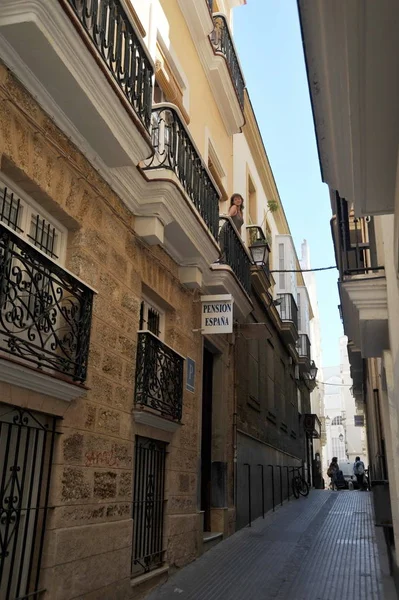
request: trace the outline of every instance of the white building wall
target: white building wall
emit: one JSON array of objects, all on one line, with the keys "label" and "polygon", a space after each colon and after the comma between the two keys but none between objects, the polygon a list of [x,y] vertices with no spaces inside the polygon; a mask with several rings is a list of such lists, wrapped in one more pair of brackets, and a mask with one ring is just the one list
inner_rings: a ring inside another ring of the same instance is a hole
[{"label": "white building wall", "polygon": [[[256,190],[257,212],[256,223],[252,224],[261,226],[265,233],[265,225],[267,219],[274,241],[278,231],[272,212],[268,210],[268,202],[274,199],[266,197],[255,163],[251,155],[251,152],[244,134],[240,133],[233,136],[233,179],[234,193],[240,193],[244,199],[244,225],[241,231],[243,240],[246,244],[246,226],[250,225],[248,194],[248,175],[250,175]],[[276,254],[275,241],[272,244],[272,257]],[[226,203],[225,212],[228,212],[228,203]]]},{"label": "white building wall", "polygon": [[367,453],[366,432],[365,425],[364,427],[355,426],[355,416],[364,416],[364,412],[356,408],[356,403],[351,391],[352,381],[350,374],[350,367],[347,349],[348,338],[345,336],[340,337],[340,368],[342,384],[341,392],[342,404],[344,412],[345,422],[346,451],[349,462],[354,462],[356,457],[359,455],[367,467],[368,461]]},{"label": "white building wall", "polygon": [[[316,277],[314,272],[303,272],[303,276],[313,313],[313,318],[309,323],[309,330],[308,334],[311,342],[311,356],[318,368],[317,381],[324,382],[322,353],[320,319],[318,304]],[[324,384],[320,383],[311,394],[311,400],[312,412],[324,417]],[[304,240],[301,246],[301,257],[299,261],[301,269],[311,269],[310,249],[306,240]]]}]

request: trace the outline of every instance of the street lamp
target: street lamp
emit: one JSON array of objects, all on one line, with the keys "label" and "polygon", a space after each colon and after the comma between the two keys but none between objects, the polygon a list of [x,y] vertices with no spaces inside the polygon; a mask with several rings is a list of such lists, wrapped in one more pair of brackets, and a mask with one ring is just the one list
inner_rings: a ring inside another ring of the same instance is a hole
[{"label": "street lamp", "polygon": [[270,252],[270,248],[262,230],[259,226],[252,226],[247,228],[249,235],[250,242],[249,250],[254,264],[259,265],[268,265],[269,254]]},{"label": "street lamp", "polygon": [[315,364],[313,360],[312,362],[309,371],[310,379],[315,380],[317,375],[318,369]]}]

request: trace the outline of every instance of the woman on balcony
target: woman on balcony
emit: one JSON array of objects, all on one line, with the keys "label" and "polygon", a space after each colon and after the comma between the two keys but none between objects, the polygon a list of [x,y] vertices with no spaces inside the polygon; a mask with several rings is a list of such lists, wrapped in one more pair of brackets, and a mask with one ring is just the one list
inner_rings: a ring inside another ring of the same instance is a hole
[{"label": "woman on balcony", "polygon": [[[219,243],[221,251],[221,255],[218,262],[223,263],[228,263],[229,261],[230,248],[232,244],[232,237],[235,237],[235,233],[229,221],[226,218],[223,225],[220,230],[219,237]],[[243,209],[244,205],[242,195],[235,193],[230,197],[230,205],[228,215],[233,223],[239,235],[241,235],[241,228],[244,222],[243,213]]]},{"label": "woman on balcony", "polygon": [[244,202],[243,197],[239,194],[236,193],[231,196],[230,201],[230,205],[229,209],[228,214],[231,218],[239,234],[241,235],[241,228],[244,222],[243,214]]}]

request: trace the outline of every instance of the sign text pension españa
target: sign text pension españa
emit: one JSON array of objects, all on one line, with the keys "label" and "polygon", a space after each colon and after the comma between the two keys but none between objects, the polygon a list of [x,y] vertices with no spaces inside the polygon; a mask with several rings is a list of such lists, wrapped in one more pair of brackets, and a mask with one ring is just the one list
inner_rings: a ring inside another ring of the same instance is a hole
[{"label": "sign text pension espa\u00f1a", "polygon": [[206,296],[201,296],[202,308],[202,316],[201,329],[203,334],[213,334],[232,333],[233,329],[233,297],[229,294],[224,295]]}]

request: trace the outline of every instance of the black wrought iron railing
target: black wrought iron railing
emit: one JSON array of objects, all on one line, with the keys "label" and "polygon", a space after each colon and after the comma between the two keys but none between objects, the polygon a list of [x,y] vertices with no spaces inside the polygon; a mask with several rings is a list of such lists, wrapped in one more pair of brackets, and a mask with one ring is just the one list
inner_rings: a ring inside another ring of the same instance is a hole
[{"label": "black wrought iron railing", "polygon": [[336,216],[331,220],[332,234],[335,245],[337,263],[341,276],[349,275],[364,274],[381,271],[384,267],[378,265],[377,252],[375,239],[374,222],[373,217],[366,217],[356,218],[350,208],[347,201],[336,194],[335,200],[336,204]]},{"label": "black wrought iron railing", "polygon": [[0,474],[0,541],[0,598],[5,599],[13,599],[40,598],[45,590],[39,586],[41,561],[43,552],[46,523],[49,505],[50,482],[56,432],[56,418],[47,416],[41,413],[34,413],[22,408],[0,404],[0,445],[1,451]]},{"label": "black wrought iron railing", "polygon": [[220,216],[219,221],[219,242],[221,253],[220,263],[229,265],[246,292],[250,295],[250,269],[252,261],[247,251],[239,234],[230,217],[226,216]]},{"label": "black wrought iron railing", "polygon": [[280,315],[281,320],[284,322],[292,322],[298,329],[298,309],[296,303],[292,294],[286,293],[278,294],[279,303],[277,304],[277,308]]},{"label": "black wrought iron railing", "polygon": [[155,151],[154,155],[145,162],[144,170],[158,169],[163,168],[173,171],[176,175],[184,189],[214,238],[217,239],[218,231],[219,200],[220,194],[191,137],[186,126],[173,105],[165,104],[154,107],[152,114],[152,144]]},{"label": "black wrought iron railing", "polygon": [[214,49],[218,53],[222,54],[225,58],[236,93],[242,110],[244,109],[244,97],[245,83],[235,47],[225,15],[216,12],[213,16],[214,27],[213,31],[210,35],[210,39]]},{"label": "black wrought iron railing", "polygon": [[307,358],[310,362],[311,358],[311,344],[308,335],[306,334],[300,333],[297,342],[297,347],[298,353],[300,358]]},{"label": "black wrought iron railing", "polygon": [[149,130],[151,121],[152,87],[153,68],[150,60],[139,37],[129,19],[120,0],[67,0],[85,30],[91,39],[97,51],[124,95],[147,130]]},{"label": "black wrought iron railing", "polygon": [[86,378],[92,313],[93,291],[49,258],[26,242],[0,223],[0,353],[8,353],[14,358],[24,361],[46,372],[57,372],[76,382],[84,382]]},{"label": "black wrought iron railing", "polygon": [[164,495],[166,450],[167,444],[158,440],[136,436],[135,455],[133,510],[134,529],[133,540],[132,567],[132,577],[139,576],[159,567],[163,564],[165,552],[163,548],[163,531],[165,500]]},{"label": "black wrought iron railing", "polygon": [[139,331],[138,336],[136,371],[135,402],[152,409],[173,420],[180,421],[182,414],[183,388],[183,372],[184,358],[166,345],[156,336],[148,331]]}]

